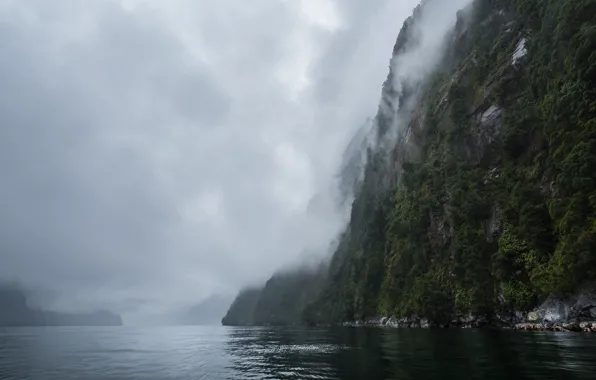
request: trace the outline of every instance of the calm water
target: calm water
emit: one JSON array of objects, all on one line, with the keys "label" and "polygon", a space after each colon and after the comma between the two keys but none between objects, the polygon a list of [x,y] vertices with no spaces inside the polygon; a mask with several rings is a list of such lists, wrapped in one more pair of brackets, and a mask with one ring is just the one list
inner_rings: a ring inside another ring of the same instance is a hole
[{"label": "calm water", "polygon": [[305,329],[194,327],[146,328],[40,328],[0,329],[0,379],[294,379],[348,379],[369,380],[394,379],[596,379],[596,334],[530,333],[499,331],[450,330],[446,331],[363,329],[338,328],[332,329]]}]

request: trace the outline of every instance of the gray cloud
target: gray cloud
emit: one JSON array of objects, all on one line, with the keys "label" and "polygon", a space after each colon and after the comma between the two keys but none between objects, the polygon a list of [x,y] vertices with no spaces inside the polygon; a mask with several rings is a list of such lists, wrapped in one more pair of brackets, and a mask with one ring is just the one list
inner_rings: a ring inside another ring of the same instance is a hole
[{"label": "gray cloud", "polygon": [[159,311],[178,303],[195,302],[215,292],[231,292],[248,283],[265,279],[273,271],[296,260],[304,250],[323,251],[343,221],[335,212],[304,213],[311,197],[330,183],[348,138],[366,118],[375,112],[393,43],[404,18],[409,14],[417,1],[339,1],[326,3],[322,1],[151,0],[55,0],[11,0],[0,4],[0,178],[0,278],[18,278],[24,283],[53,293],[45,299],[51,308],[70,309],[105,307],[131,314]]}]

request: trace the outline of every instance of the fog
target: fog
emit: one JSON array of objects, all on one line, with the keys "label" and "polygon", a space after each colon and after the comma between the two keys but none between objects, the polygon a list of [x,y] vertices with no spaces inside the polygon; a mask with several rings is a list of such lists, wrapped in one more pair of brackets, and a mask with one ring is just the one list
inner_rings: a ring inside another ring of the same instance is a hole
[{"label": "fog", "polygon": [[[0,2],[0,148],[0,278],[25,284],[41,307],[59,311],[113,310],[128,322],[187,308],[215,295],[230,296],[246,285],[262,283],[276,270],[311,257],[323,257],[346,221],[345,209],[336,207],[329,190],[334,188],[344,151],[354,134],[377,107],[393,44],[405,18],[411,14],[417,0],[298,0],[294,1],[188,0],[7,0]],[[423,55],[409,63],[430,60]]]},{"label": "fog", "polygon": [[457,11],[466,10],[469,16],[471,0],[433,1],[425,0],[425,5],[418,17],[408,22],[407,41],[392,58],[390,63],[391,79],[387,85],[390,90],[384,93],[379,109],[379,113],[386,120],[390,120],[387,132],[379,139],[371,139],[379,144],[379,146],[373,145],[373,149],[391,150],[395,148],[398,139],[407,137],[410,112],[420,99],[421,84],[435,72],[444,56],[457,20]]}]

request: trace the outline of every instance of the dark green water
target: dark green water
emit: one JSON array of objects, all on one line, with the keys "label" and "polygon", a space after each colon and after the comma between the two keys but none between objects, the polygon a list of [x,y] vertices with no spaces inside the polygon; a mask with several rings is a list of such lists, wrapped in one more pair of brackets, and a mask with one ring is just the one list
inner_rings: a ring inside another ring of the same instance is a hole
[{"label": "dark green water", "polygon": [[38,328],[0,329],[0,379],[279,379],[344,379],[365,380],[400,379],[596,379],[596,336],[585,333],[529,333],[506,331],[457,330],[398,330],[337,328],[333,329],[188,327],[150,328]]}]

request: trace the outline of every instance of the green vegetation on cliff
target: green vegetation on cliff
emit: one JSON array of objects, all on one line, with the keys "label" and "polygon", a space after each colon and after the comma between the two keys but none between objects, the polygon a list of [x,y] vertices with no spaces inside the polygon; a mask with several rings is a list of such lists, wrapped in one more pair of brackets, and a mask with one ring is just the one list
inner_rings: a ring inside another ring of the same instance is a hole
[{"label": "green vegetation on cliff", "polygon": [[[370,242],[352,239],[342,273],[346,278],[330,278],[329,287],[340,289],[334,298],[320,305],[342,310],[339,321],[378,315],[422,315],[438,321],[452,317],[454,313],[492,314],[500,310],[528,309],[546,295],[565,293],[596,277],[596,143],[596,71],[596,2],[588,0],[564,1],[521,0],[511,1],[476,1],[471,24],[458,36],[446,62],[436,74],[416,109],[423,117],[411,123],[413,139],[422,151],[420,160],[399,162],[403,172],[396,188],[372,200],[365,182],[354,208],[364,201],[369,214],[352,214],[351,229],[369,233]],[[375,170],[373,160],[368,170]]]},{"label": "green vegetation on cliff", "polygon": [[302,312],[308,303],[317,298],[319,290],[323,287],[326,271],[325,265],[317,268],[303,268],[276,274],[268,281],[263,288],[245,289],[239,294],[221,322],[225,325],[289,325],[302,323]]},{"label": "green vegetation on cliff", "polygon": [[[332,259],[323,288],[302,309],[302,318],[309,323],[339,322],[381,315],[421,315],[438,322],[450,320],[454,315],[471,313],[490,317],[496,314],[532,308],[549,294],[565,294],[596,277],[596,0],[475,0],[470,11],[460,13],[442,62],[431,78],[413,87],[420,89],[413,108],[401,111],[409,116],[408,138],[399,139],[393,147],[369,152],[364,180],[354,200],[350,223]],[[407,40],[412,18],[401,32],[394,50],[396,60]],[[381,111],[376,119],[381,143],[391,122]],[[390,74],[383,91],[386,96],[396,96],[390,84],[394,72]]]}]

